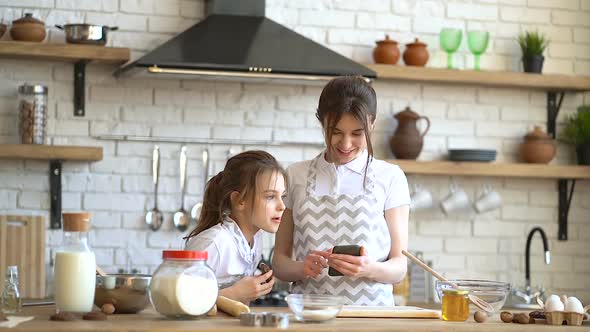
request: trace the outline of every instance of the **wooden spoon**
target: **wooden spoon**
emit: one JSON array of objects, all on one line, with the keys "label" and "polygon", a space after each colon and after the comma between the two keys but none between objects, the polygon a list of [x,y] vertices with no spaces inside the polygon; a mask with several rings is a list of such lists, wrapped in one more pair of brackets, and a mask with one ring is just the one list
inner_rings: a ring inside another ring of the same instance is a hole
[{"label": "wooden spoon", "polygon": [[[454,288],[459,289],[458,285],[450,281],[438,273],[430,267],[414,256],[408,252],[402,249],[403,254],[415,263],[424,269],[429,272],[438,279],[444,282],[448,283]],[[469,300],[476,306],[482,310],[486,311],[488,313],[493,313],[494,309],[491,304],[482,299],[477,296],[472,294],[468,294]]]},{"label": "wooden spoon", "polygon": [[102,268],[100,268],[97,264],[95,267],[97,274],[98,274],[103,277],[105,277],[107,275]]}]

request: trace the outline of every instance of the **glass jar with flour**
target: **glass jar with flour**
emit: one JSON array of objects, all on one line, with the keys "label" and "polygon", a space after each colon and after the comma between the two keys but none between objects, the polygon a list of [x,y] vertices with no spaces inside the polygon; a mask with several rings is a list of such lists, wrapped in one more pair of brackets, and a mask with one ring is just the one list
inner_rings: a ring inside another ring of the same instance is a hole
[{"label": "glass jar with flour", "polygon": [[163,255],[164,262],[155,270],[150,283],[150,299],[155,308],[160,314],[173,318],[185,318],[189,319],[196,318],[206,315],[213,307],[216,302],[218,291],[217,281],[213,271],[206,263],[209,254],[204,251],[164,250]]},{"label": "glass jar with flour", "polygon": [[95,278],[96,264],[95,256],[88,244],[88,232],[90,229],[90,213],[84,212],[77,212],[73,213],[63,213],[63,225],[64,235],[62,247],[56,251],[54,280],[55,284],[55,297],[56,307],[58,312],[71,312],[84,313],[92,311],[94,299],[96,276]]}]

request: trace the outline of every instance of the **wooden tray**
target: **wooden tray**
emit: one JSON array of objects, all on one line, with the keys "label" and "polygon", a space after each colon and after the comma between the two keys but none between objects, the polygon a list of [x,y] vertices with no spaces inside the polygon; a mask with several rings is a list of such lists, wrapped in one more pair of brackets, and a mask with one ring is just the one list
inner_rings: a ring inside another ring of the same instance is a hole
[{"label": "wooden tray", "polygon": [[370,318],[417,318],[438,319],[442,316],[440,310],[433,310],[410,306],[396,306],[392,307],[386,306],[349,306],[345,305],[338,315],[337,317]]}]

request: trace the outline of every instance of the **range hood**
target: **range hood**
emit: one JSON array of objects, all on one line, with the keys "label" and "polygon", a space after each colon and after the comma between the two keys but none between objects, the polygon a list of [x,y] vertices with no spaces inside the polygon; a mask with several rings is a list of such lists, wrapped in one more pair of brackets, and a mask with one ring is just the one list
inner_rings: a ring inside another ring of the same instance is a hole
[{"label": "range hood", "polygon": [[368,79],[377,77],[375,72],[271,20],[265,17],[265,0],[209,0],[207,4],[208,17],[137,60],[121,67],[115,72],[115,76],[146,75],[153,77],[171,77],[185,79],[191,76],[236,79],[289,80],[324,81],[336,76],[347,75],[361,75]]}]

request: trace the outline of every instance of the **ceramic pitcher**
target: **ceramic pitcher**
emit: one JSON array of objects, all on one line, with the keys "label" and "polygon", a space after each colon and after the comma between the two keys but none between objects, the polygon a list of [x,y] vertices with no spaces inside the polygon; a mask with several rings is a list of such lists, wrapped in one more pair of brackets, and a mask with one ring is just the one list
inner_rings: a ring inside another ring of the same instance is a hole
[{"label": "ceramic pitcher", "polygon": [[[421,116],[406,106],[405,110],[394,115],[394,118],[397,120],[398,124],[393,136],[390,141],[390,146],[395,157],[399,159],[416,159],[422,150],[423,144],[423,137],[428,132],[430,125],[429,119],[425,116]],[[421,134],[417,127],[417,122],[422,119],[427,123],[426,127]]]}]

